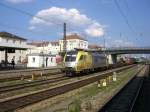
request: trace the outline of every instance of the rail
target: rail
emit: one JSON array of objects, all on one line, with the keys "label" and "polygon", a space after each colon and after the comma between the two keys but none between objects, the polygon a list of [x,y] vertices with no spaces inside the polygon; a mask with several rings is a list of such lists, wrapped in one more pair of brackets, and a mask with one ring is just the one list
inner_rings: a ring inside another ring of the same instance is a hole
[{"label": "rail", "polygon": [[[134,98],[130,107],[129,112],[133,112],[133,108],[134,108],[136,102],[141,90],[144,83],[144,78],[141,79],[141,84],[140,82],[139,87]],[[148,66],[146,73],[147,75],[149,71],[149,67]]]},{"label": "rail", "polygon": [[2,102],[0,102],[0,112],[13,111],[19,108],[22,108],[28,105],[30,105],[46,99],[49,98],[65,93],[75,89],[77,89],[81,87],[85,86],[91,83],[93,83],[99,80],[104,78],[105,77],[112,75],[113,72],[118,72],[129,68],[134,66],[136,65],[131,65],[123,67],[122,67],[106,71],[105,71],[101,73],[96,73],[91,76],[84,79],[66,84],[50,89],[36,93],[25,96],[20,97],[12,99]]},{"label": "rail", "polygon": [[[141,77],[141,79],[136,79],[136,76],[140,74],[138,73],[141,73],[141,69],[142,71],[145,67],[144,66],[140,68],[134,76],[130,79],[128,79],[130,80],[116,92],[109,98],[107,100],[103,105],[100,110],[99,112],[103,112],[111,110],[113,111],[120,112],[125,111],[132,112],[132,108],[134,107],[134,104],[141,88],[143,83],[143,79],[145,78]],[[127,87],[134,87],[134,88],[135,89],[131,88],[127,90]],[[131,100],[131,95],[132,95],[135,97]],[[126,101],[124,100],[124,102],[122,102],[123,99],[128,99]],[[135,81],[135,80],[137,81],[133,83],[131,82]],[[135,86],[135,84],[138,84],[138,86]],[[125,90],[125,92],[123,95],[123,91]],[[136,93],[133,95],[133,91]],[[130,84],[132,83],[132,86]],[[138,87],[137,89],[135,88]],[[119,99],[114,99],[117,98]],[[130,95],[130,91],[131,93]],[[127,103],[129,104],[126,104]]]}]

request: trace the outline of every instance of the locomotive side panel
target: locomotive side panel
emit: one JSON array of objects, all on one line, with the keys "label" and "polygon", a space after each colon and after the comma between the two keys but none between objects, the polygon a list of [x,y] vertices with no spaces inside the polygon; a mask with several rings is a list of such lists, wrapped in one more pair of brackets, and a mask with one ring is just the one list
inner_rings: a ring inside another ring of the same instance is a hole
[{"label": "locomotive side panel", "polygon": [[92,56],[93,68],[98,68],[106,66],[106,58],[104,54],[94,53],[92,53]]},{"label": "locomotive side panel", "polygon": [[80,51],[78,52],[77,61],[77,71],[79,72],[91,69],[92,65],[92,57],[88,52]]}]

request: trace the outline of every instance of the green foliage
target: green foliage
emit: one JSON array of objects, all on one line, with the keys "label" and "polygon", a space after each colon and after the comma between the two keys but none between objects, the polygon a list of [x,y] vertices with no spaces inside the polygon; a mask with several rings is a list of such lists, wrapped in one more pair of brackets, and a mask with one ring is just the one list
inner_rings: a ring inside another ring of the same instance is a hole
[{"label": "green foliage", "polygon": [[80,104],[81,104],[80,100],[77,99],[76,98],[73,102],[68,105],[68,112],[80,112],[81,107]]},{"label": "green foliage", "polygon": [[64,57],[66,52],[60,52],[59,55],[62,55],[60,56]]}]

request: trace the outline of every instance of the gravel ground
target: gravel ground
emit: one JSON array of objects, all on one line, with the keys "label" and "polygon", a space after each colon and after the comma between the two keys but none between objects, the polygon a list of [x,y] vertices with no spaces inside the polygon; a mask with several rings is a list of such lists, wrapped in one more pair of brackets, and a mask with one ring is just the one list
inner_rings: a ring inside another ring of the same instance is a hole
[{"label": "gravel ground", "polygon": [[[112,97],[112,94],[119,90],[122,86],[126,84],[128,80],[130,80],[133,76],[134,73],[138,71],[135,70],[138,68],[134,67],[129,70],[124,71],[120,73],[119,72],[117,76],[117,80],[116,82],[112,82],[108,84],[110,86],[97,88],[97,83],[94,83],[76,90],[74,90],[65,94],[54,97],[55,98],[48,99],[39,103],[35,104],[30,107],[27,107],[23,109],[17,111],[20,112],[67,112],[68,110],[68,105],[73,104],[74,107],[73,101],[74,102],[79,101],[77,104],[79,103],[82,112],[88,112],[89,109],[89,112],[94,112],[98,111],[99,108],[104,105],[105,101],[109,98]],[[37,108],[38,107],[40,108]]]}]

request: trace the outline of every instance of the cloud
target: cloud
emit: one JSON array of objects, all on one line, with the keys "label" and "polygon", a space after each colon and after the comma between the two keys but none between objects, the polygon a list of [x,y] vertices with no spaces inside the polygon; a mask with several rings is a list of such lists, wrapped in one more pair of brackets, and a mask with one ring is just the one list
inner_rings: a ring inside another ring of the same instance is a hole
[{"label": "cloud", "polygon": [[34,1],[32,0],[5,0],[8,2],[16,4],[23,3],[28,3]]},{"label": "cloud", "polygon": [[[62,25],[65,21],[67,24],[67,26],[72,26],[70,27],[75,28],[75,30],[79,30],[90,36],[94,37],[98,37],[104,35],[104,28],[101,24],[94,20],[88,17],[84,14],[81,14],[78,10],[74,8],[70,9],[54,7],[50,7],[52,8],[42,10],[38,12],[37,13],[30,21],[30,27],[28,27],[32,30],[35,30],[41,28],[49,28],[54,26],[55,25]],[[40,19],[41,18],[43,19]]]},{"label": "cloud", "polygon": [[98,37],[104,35],[104,31],[103,26],[102,27],[99,23],[95,23],[90,26],[88,27],[90,28],[85,29],[85,32],[89,35],[93,36],[94,37]]}]

